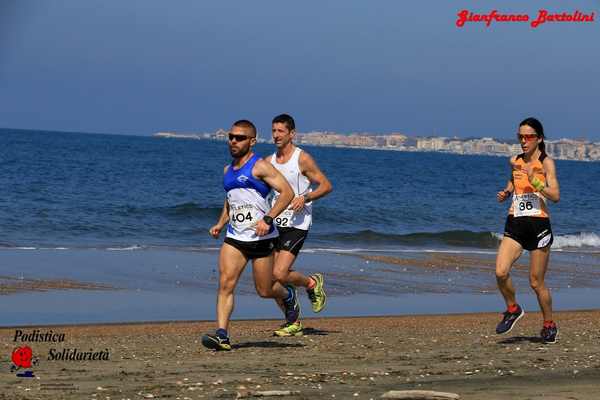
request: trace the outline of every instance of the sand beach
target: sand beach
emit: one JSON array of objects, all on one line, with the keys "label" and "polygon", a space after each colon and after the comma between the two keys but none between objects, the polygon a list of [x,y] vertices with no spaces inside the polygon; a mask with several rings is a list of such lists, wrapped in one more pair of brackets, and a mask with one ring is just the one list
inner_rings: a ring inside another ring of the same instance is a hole
[{"label": "sand beach", "polygon": [[[391,390],[433,390],[458,394],[461,399],[597,399],[600,385],[600,311],[561,311],[555,316],[560,325],[560,338],[557,344],[545,345],[539,340],[540,314],[530,311],[514,330],[506,336],[497,336],[493,330],[500,315],[491,313],[426,316],[406,316],[305,319],[306,335],[289,339],[273,337],[271,333],[279,322],[271,320],[239,320],[232,323],[231,332],[234,349],[229,352],[213,352],[200,347],[200,334],[214,329],[214,322],[174,322],[1,328],[0,333],[4,371],[0,376],[0,399],[140,399],[148,398],[177,399],[221,399],[254,398],[267,391],[278,391],[286,399],[376,399]],[[15,347],[29,345],[38,364],[32,366],[34,378],[19,378],[9,370],[11,352]],[[109,351],[109,360],[49,360],[51,348],[54,355],[65,349],[83,351]],[[36,330],[64,334],[64,342],[22,342],[13,340],[17,329],[30,334]]]}]

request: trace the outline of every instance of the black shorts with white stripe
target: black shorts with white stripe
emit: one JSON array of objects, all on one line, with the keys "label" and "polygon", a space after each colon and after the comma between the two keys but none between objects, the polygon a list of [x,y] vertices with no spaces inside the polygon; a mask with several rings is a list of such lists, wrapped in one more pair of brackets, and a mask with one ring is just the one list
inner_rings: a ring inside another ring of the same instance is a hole
[{"label": "black shorts with white stripe", "polygon": [[509,214],[505,224],[504,235],[511,238],[516,241],[526,250],[530,251],[551,246],[553,242],[553,236],[549,218],[534,217],[530,216],[515,217]]},{"label": "black shorts with white stripe", "polygon": [[278,227],[279,236],[276,240],[275,246],[277,251],[288,251],[297,256],[304,243],[305,240],[308,234],[308,230],[303,230],[295,228],[285,227]]}]

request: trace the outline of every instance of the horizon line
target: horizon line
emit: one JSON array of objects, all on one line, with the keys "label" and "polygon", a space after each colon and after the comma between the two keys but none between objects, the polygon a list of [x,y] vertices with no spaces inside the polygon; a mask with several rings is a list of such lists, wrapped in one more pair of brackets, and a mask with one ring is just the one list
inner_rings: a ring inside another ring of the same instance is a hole
[{"label": "horizon line", "polygon": [[[129,133],[97,132],[85,131],[45,129],[19,128],[7,127],[0,127],[0,131],[5,130],[54,133],[75,134],[103,135],[118,136],[153,137],[160,133],[177,135],[214,133],[225,129],[219,128],[213,132],[191,132],[160,131],[152,133],[139,133],[141,134]],[[349,135],[381,136],[402,135],[411,138],[436,138],[459,139],[464,140],[490,138],[491,139],[513,139],[508,137],[480,136],[469,136],[461,137],[457,136],[415,135],[398,132],[381,133],[364,131],[358,132],[352,132],[342,133],[334,131],[324,130],[322,131],[313,130],[306,132],[296,132],[299,134],[319,133],[326,134]],[[561,137],[554,139],[546,138],[547,141],[552,142],[566,139],[581,142],[600,143],[600,138],[596,139],[591,139],[584,137]]]}]

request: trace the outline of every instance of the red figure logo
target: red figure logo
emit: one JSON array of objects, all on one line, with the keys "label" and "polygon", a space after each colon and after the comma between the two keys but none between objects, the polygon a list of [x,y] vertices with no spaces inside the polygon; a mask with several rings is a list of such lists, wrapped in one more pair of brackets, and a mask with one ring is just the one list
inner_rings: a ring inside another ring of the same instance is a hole
[{"label": "red figure logo", "polygon": [[32,368],[32,349],[28,346],[23,346],[15,349],[12,353],[12,361],[14,365],[20,368]]}]

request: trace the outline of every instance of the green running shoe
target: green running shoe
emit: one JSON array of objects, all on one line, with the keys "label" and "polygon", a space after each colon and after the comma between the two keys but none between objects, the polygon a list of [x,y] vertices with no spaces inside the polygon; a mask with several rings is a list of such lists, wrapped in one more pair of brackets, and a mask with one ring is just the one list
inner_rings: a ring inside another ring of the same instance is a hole
[{"label": "green running shoe", "polygon": [[297,336],[303,336],[303,327],[299,320],[295,322],[293,323],[287,323],[283,324],[280,328],[274,331],[274,336],[284,337]]},{"label": "green running shoe", "polygon": [[318,273],[310,276],[316,283],[313,289],[307,289],[307,293],[312,305],[312,310],[316,313],[322,311],[326,304],[326,294],[324,290],[324,279],[322,274]]}]

